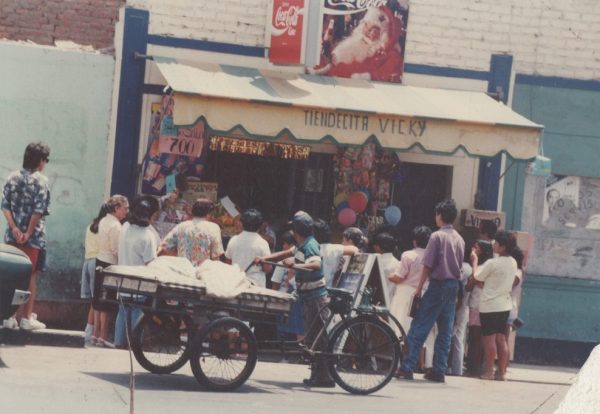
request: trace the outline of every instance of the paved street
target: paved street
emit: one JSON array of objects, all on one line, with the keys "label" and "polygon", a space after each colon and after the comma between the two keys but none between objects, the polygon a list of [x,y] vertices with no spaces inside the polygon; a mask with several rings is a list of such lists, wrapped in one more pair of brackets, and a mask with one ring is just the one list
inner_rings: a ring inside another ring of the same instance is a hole
[{"label": "paved street", "polygon": [[[509,381],[505,383],[466,378],[448,377],[446,385],[430,383],[420,379],[410,382],[396,380],[376,394],[364,397],[350,395],[339,388],[315,391],[307,390],[298,384],[309,373],[306,366],[260,362],[249,381],[236,392],[224,394],[202,391],[192,374],[189,365],[172,375],[160,376],[147,373],[134,361],[136,376],[135,413],[276,413],[363,413],[367,412],[388,413],[484,413],[488,414],[553,413],[577,374],[575,369],[514,365],[509,368]],[[83,349],[32,346],[22,347],[1,346],[0,355],[7,367],[0,369],[0,412],[15,414],[22,413],[129,413],[129,357],[126,351],[93,348]]]}]

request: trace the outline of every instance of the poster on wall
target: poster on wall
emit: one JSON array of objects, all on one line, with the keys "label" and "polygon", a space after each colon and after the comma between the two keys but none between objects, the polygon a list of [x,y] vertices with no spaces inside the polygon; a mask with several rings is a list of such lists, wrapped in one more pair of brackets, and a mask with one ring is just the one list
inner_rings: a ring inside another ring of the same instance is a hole
[{"label": "poster on wall", "polygon": [[142,192],[146,194],[159,195],[165,195],[168,177],[177,174],[182,174],[186,177],[202,178],[207,155],[208,139],[207,125],[202,118],[194,125],[190,127],[174,127],[173,122],[173,96],[165,95],[162,100],[159,111],[153,104],[152,108],[151,125],[148,140],[148,146],[147,153],[144,159],[142,183]]},{"label": "poster on wall", "polygon": [[304,48],[305,30],[304,26],[305,20],[305,0],[274,0],[272,14],[270,29],[270,38],[269,61],[274,64],[287,65],[295,65],[302,64],[304,60]]},{"label": "poster on wall", "polygon": [[542,219],[543,226],[552,229],[573,229],[578,228],[600,230],[600,179],[584,177],[552,175],[546,181]]},{"label": "poster on wall", "polygon": [[323,26],[319,64],[310,73],[322,75],[401,83],[404,69],[404,56],[409,7],[409,0],[325,0],[323,8]]}]

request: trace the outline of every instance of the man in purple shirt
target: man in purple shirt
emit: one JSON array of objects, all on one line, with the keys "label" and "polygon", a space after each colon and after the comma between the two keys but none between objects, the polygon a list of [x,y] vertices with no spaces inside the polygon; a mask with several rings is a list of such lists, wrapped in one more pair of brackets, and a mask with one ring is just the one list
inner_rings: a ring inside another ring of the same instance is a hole
[{"label": "man in purple shirt", "polygon": [[408,353],[396,375],[405,379],[413,379],[413,374],[422,346],[434,324],[437,322],[438,332],[435,342],[433,364],[432,370],[425,374],[424,379],[436,382],[445,382],[445,374],[447,367],[460,275],[464,254],[464,239],[453,229],[452,224],[457,216],[457,209],[454,200],[450,199],[439,203],[435,209],[436,224],[440,229],[432,234],[425,251],[423,259],[423,269],[419,283],[416,289],[415,296],[420,297],[425,281],[429,278],[429,287],[423,296],[416,316],[412,322],[407,337]]}]

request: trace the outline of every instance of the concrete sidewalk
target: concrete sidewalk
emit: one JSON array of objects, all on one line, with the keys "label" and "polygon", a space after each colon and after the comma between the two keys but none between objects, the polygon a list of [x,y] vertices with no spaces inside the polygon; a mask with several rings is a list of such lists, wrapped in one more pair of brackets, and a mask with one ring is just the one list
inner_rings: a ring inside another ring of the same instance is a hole
[{"label": "concrete sidewalk", "polygon": [[59,330],[55,329],[46,329],[29,331],[20,329],[11,329],[0,327],[0,344],[11,345],[39,345],[48,346],[71,347],[83,348],[85,346],[84,331]]},{"label": "concrete sidewalk", "polygon": [[[422,380],[419,374],[413,382],[394,380],[380,392],[367,396],[353,396],[339,388],[310,390],[301,386],[301,380],[309,374],[306,366],[292,364],[259,362],[248,382],[235,392],[224,394],[204,391],[194,378],[188,364],[173,375],[156,375],[145,372],[134,360],[135,382],[135,413],[156,413],[175,412],[179,414],[203,412],[208,413],[344,413],[401,413],[414,414],[447,413],[506,414],[533,413],[538,414],[553,413],[576,376],[576,370],[568,368],[541,367],[513,365],[509,368],[507,383],[459,377],[447,377],[447,384],[437,384]],[[0,406],[3,412],[18,413],[61,413],[85,410],[86,414],[101,413],[129,413],[129,353],[125,351],[92,348],[84,349],[34,346],[16,347],[0,346],[0,356],[8,367],[0,369]]]}]

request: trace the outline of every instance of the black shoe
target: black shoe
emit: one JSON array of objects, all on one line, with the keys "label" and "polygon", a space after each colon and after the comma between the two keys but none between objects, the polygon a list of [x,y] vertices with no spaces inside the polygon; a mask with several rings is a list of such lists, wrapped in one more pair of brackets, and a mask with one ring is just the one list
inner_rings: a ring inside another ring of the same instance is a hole
[{"label": "black shoe", "polygon": [[413,372],[405,371],[401,370],[403,369],[398,369],[395,374],[394,376],[399,379],[413,380],[414,379]]},{"label": "black shoe", "polygon": [[445,383],[445,378],[444,374],[437,373],[432,370],[427,372],[424,375],[424,379],[435,382],[441,383]]},{"label": "black shoe", "polygon": [[308,387],[317,388],[334,388],[336,383],[332,380],[325,380],[307,379],[303,379],[303,384]]}]

